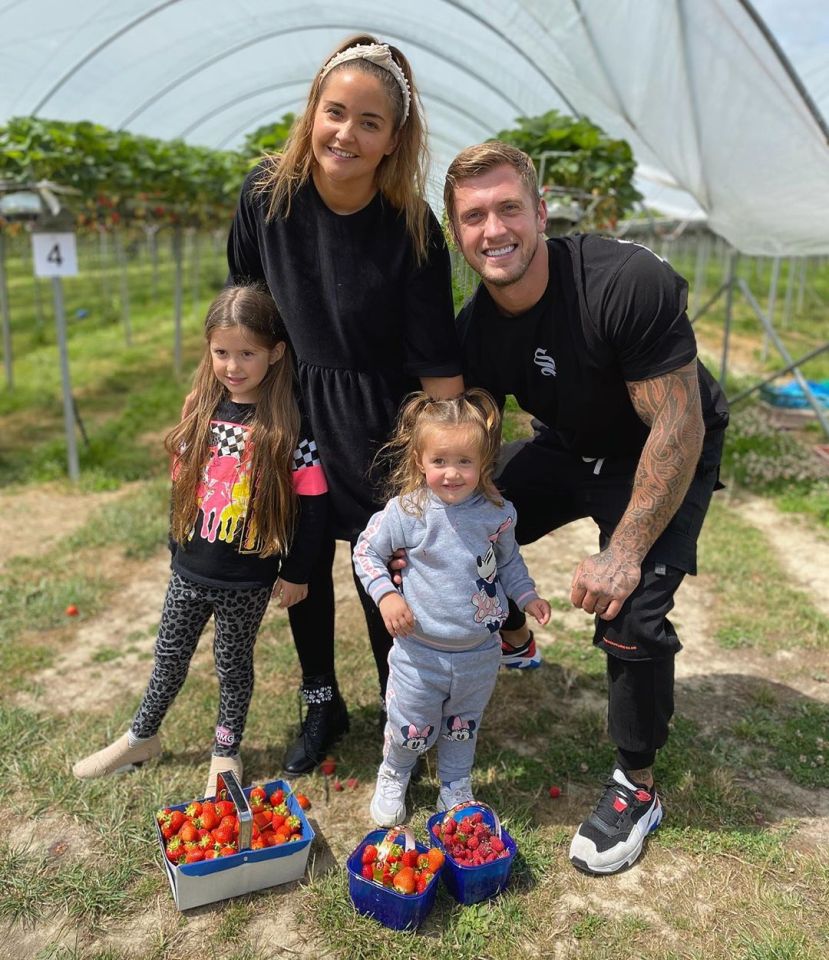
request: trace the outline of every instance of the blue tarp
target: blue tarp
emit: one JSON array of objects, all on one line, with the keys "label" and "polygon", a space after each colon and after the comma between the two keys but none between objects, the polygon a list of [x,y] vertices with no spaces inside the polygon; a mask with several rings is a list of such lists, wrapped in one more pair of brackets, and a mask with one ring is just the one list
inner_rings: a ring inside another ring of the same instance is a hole
[{"label": "blue tarp", "polygon": [[[797,380],[793,379],[780,386],[767,385],[761,388],[761,394],[766,401],[777,407],[799,409],[810,407],[809,401]],[[829,409],[829,380],[819,381],[806,380],[809,388],[820,406]]]}]

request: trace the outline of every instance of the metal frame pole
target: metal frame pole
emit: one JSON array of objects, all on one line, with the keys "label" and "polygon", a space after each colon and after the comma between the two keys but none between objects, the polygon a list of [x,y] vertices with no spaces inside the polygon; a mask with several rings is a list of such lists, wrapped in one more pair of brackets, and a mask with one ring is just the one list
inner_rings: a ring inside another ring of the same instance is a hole
[{"label": "metal frame pole", "polygon": [[2,331],[4,363],[7,387],[11,391],[14,385],[11,328],[9,305],[9,299],[7,283],[5,261],[5,238],[0,230],[0,311],[2,315]]},{"label": "metal frame pole", "polygon": [[77,482],[80,476],[79,464],[75,432],[75,420],[68,357],[64,304],[61,278],[53,275],[52,280],[55,315],[62,384],[64,421],[67,446],[67,462],[70,481]]}]

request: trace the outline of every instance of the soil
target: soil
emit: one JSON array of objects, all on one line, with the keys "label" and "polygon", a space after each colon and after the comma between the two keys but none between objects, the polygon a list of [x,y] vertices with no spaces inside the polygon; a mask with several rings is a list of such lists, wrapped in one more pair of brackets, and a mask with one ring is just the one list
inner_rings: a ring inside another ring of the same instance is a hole
[{"label": "soil", "polygon": [[[152,633],[169,570],[167,555],[162,553],[143,563],[102,556],[109,577],[123,583],[115,604],[101,616],[78,624],[54,667],[37,677],[50,692],[50,709],[65,715],[94,702],[97,708],[139,694],[146,678],[147,636]],[[712,639],[709,623],[716,597],[705,574],[685,580],[673,616],[685,648],[677,662],[677,712],[693,719],[705,733],[739,717],[742,687],[749,690],[760,682],[776,684],[789,695],[829,703],[829,684],[817,678],[829,675],[826,654],[787,650],[771,658],[743,650],[726,651]],[[93,509],[119,494],[75,494],[53,489],[0,494],[0,530],[6,562],[12,555],[35,555],[80,525]],[[829,615],[829,541],[761,499],[747,498],[733,504],[744,519],[757,527],[775,548],[793,585],[800,586],[820,609]],[[591,522],[580,520],[523,550],[543,595],[566,600],[572,573],[580,559],[597,549],[597,534]],[[797,825],[792,844],[805,851],[815,851],[829,843],[829,791],[797,788],[777,774],[769,774],[759,786],[770,798],[773,822],[792,821]],[[149,903],[147,913],[110,927],[94,948],[150,950],[162,929],[172,937],[185,936],[168,904]],[[349,821],[364,821],[372,785],[362,783],[354,790],[338,796],[338,804],[321,804],[311,812],[318,835],[335,839]],[[286,896],[283,912],[276,907],[254,921],[262,943],[278,938],[288,956],[314,956],[294,924],[295,898]],[[338,548],[335,573],[344,623],[359,623],[360,613],[354,596],[347,550]],[[92,655],[111,646],[113,636],[130,637],[145,637],[128,655],[107,663],[94,663]],[[578,880],[561,910],[586,909],[607,894]],[[610,880],[622,901],[633,910],[642,878],[635,869]],[[34,957],[55,935],[40,929],[27,931],[16,943],[17,957]],[[196,911],[188,920],[186,939],[190,945],[215,926],[209,913]],[[573,829],[591,798],[574,789],[572,796],[562,799],[561,815],[572,819]],[[333,839],[333,848],[323,844],[313,853],[314,869],[322,870],[347,856]],[[50,856],[63,857],[82,845],[83,837],[67,823],[65,847],[50,852]],[[554,634],[539,630],[537,637],[549,663],[555,663]],[[583,612],[555,608],[554,617],[576,626],[587,622]],[[671,854],[670,881],[688,866],[681,853]],[[25,540],[16,535],[20,513],[27,515],[28,528]],[[201,643],[197,657],[210,657],[211,643]],[[191,957],[182,939],[182,957]],[[31,834],[19,838],[22,844],[35,838]],[[21,693],[18,702],[34,707]]]}]

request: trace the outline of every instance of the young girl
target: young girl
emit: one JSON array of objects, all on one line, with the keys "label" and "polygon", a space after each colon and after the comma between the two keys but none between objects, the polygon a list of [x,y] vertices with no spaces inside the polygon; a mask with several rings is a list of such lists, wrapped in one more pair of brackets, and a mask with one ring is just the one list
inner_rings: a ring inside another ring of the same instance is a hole
[{"label": "young girl", "polygon": [[206,347],[180,422],[164,441],[173,458],[171,526],[172,573],[160,622],[151,679],[129,730],[111,745],[74,764],[73,773],[83,780],[138,765],[162,752],[158,731],[166,712],[183,685],[202,630],[212,614],[215,620],[214,656],[220,691],[218,718],[205,796],[214,796],[217,773],[231,769],[242,779],[239,751],[254,685],[253,650],[256,635],[271,594],[287,609],[306,598],[309,575],[324,530],[327,486],[318,455],[295,402],[292,366],[286,351],[286,334],[275,305],[267,291],[250,286],[225,288],[210,306],[205,325]]},{"label": "young girl", "polygon": [[[266,281],[276,300],[295,354],[300,389],[330,485],[332,509],[328,536],[309,580],[309,600],[290,608],[290,619],[302,671],[302,691],[309,708],[299,736],[285,754],[284,767],[290,774],[309,771],[322,759],[331,743],[348,728],[348,713],[337,686],[334,656],[334,596],[332,568],[336,538],[354,543],[370,517],[382,504],[370,467],[380,446],[388,439],[400,402],[408,392],[421,388],[433,396],[457,396],[463,389],[452,302],[449,257],[439,224],[423,199],[427,155],[420,104],[409,64],[401,52],[367,35],[348,39],[327,59],[313,80],[306,105],[279,156],[265,158],[245,182],[227,246],[231,277]],[[358,585],[381,687],[384,693],[390,640],[377,610]]]},{"label": "young girl", "polygon": [[[516,515],[513,506],[501,498],[493,482],[501,428],[499,409],[488,392],[474,388],[455,400],[434,401],[422,392],[412,396],[402,409],[395,435],[387,448],[392,459],[391,487],[397,494],[360,534],[354,554],[355,569],[370,597],[374,600],[394,641],[390,656],[384,753],[370,810],[373,820],[387,828],[406,819],[405,791],[418,756],[438,741],[439,811],[472,799],[471,774],[480,720],[496,681],[501,655],[499,630],[507,616],[507,596],[543,625],[550,619],[550,604],[538,597],[514,538]],[[399,593],[386,569],[393,552],[400,548],[407,550]]]}]

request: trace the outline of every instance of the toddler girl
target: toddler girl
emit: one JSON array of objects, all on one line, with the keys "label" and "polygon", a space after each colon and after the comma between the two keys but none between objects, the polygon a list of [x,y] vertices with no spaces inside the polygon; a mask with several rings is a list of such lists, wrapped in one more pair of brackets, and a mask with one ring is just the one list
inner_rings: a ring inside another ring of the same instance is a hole
[{"label": "toddler girl", "polygon": [[[493,474],[499,445],[501,420],[498,408],[488,392],[474,388],[456,399],[435,401],[423,393],[413,394],[401,410],[395,435],[386,448],[392,460],[391,489],[397,493],[360,535],[354,553],[355,569],[394,640],[390,654],[384,753],[370,810],[372,818],[383,827],[395,826],[406,818],[405,791],[417,757],[438,741],[439,811],[472,799],[471,772],[482,714],[495,685],[500,662],[500,628],[507,616],[507,596],[543,625],[550,619],[550,605],[538,596],[515,541],[515,510],[494,487]],[[394,585],[386,567],[395,549],[407,550],[400,591]]]}]

